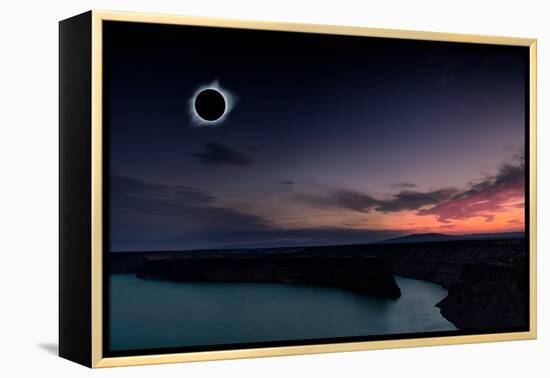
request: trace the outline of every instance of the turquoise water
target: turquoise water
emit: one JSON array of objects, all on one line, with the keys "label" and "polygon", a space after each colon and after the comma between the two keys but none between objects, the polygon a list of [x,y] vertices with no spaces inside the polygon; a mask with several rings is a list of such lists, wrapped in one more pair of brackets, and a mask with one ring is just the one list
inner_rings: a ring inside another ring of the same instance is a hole
[{"label": "turquoise water", "polygon": [[110,336],[111,350],[143,349],[154,348],[305,339],[454,330],[454,326],[441,316],[435,304],[447,295],[446,289],[428,282],[397,277],[398,284],[403,292],[401,298],[394,300],[371,297],[339,289],[278,284],[236,283],[182,283],[139,279],[132,275],[111,275]]}]

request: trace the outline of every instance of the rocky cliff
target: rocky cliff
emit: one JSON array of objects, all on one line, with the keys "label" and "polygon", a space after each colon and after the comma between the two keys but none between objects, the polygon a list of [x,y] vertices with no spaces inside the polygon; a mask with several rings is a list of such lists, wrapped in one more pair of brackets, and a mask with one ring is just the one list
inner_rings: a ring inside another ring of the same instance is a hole
[{"label": "rocky cliff", "polygon": [[485,240],[400,244],[385,251],[367,253],[374,256],[383,256],[386,264],[394,274],[434,282],[448,289],[448,296],[436,305],[441,309],[441,314],[459,328],[471,330],[480,329],[486,331],[497,330],[524,330],[528,324],[528,266],[524,239],[512,240]]},{"label": "rocky cliff", "polygon": [[464,263],[457,280],[450,285],[447,297],[436,305],[441,309],[441,314],[461,329],[510,329],[521,328],[527,324],[527,297],[525,292],[527,276],[524,269],[498,263],[490,264],[485,263],[469,264]]},{"label": "rocky cliff", "polygon": [[374,257],[295,256],[219,256],[210,257],[182,255],[169,257],[146,256],[142,261],[140,269],[137,273],[138,277],[148,279],[157,279],[177,281],[191,281],[284,283],[335,287],[388,298],[396,298],[400,296],[400,290],[393,276],[380,258]]},{"label": "rocky cliff", "polygon": [[[529,281],[527,251],[524,238],[510,239],[445,241],[438,242],[405,243],[334,247],[333,253],[343,256],[370,256],[382,258],[393,274],[433,282],[448,289],[448,296],[436,305],[441,309],[441,314],[460,329],[489,331],[511,330],[525,330],[528,324],[528,287]],[[326,253],[319,248],[313,248],[301,253],[314,255]]]}]

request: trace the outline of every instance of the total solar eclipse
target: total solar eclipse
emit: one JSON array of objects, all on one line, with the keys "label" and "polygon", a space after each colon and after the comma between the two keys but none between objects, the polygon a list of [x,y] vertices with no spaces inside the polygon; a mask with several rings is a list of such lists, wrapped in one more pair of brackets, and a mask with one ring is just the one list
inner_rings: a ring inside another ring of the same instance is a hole
[{"label": "total solar eclipse", "polygon": [[226,102],[224,97],[222,93],[215,89],[205,89],[198,94],[195,98],[194,105],[195,110],[198,116],[207,121],[215,121],[221,118],[224,114],[226,110]]},{"label": "total solar eclipse", "polygon": [[234,101],[234,99],[230,92],[222,88],[217,81],[210,84],[202,86],[196,89],[192,97],[189,102],[190,107],[189,111],[191,116],[192,124],[196,126],[215,126],[221,123],[225,120],[232,109]]}]

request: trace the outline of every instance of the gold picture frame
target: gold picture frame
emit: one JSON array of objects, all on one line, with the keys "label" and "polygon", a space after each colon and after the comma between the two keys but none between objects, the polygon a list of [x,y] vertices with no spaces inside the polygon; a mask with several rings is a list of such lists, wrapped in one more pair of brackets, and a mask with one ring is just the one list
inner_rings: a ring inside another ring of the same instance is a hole
[{"label": "gold picture frame", "polygon": [[[211,360],[353,351],[488,342],[535,339],[537,334],[536,279],[536,97],[536,39],[429,32],[344,26],[268,22],[154,14],[117,12],[93,10],[89,12],[91,44],[91,102],[90,106],[91,122],[91,203],[90,258],[89,264],[91,281],[90,306],[91,310],[90,359],[86,364],[94,368]],[[102,25],[103,21],[203,26],[263,30],[345,35],[452,42],[522,46],[528,47],[530,52],[529,65],[529,170],[530,174],[529,193],[529,233],[528,238],[530,247],[529,254],[530,285],[529,290],[529,331],[519,332],[390,340],[259,348],[182,353],[145,355],[122,357],[104,357],[102,348],[103,342],[103,237],[102,233],[103,207],[103,133],[102,126],[103,114],[102,85],[103,81],[102,60]],[[65,354],[61,345],[61,355]]]}]

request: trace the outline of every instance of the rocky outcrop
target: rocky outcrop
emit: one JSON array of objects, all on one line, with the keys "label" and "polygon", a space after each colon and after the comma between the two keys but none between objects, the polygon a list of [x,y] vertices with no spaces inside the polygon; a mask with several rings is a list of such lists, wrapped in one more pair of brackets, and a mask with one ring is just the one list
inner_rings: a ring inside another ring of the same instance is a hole
[{"label": "rocky outcrop", "polygon": [[507,330],[525,330],[528,324],[528,274],[525,239],[480,240],[422,243],[411,243],[395,245],[387,249],[370,252],[366,254],[382,257],[391,271],[397,275],[434,282],[448,289],[448,296],[438,303],[442,315],[460,329],[471,330],[481,330],[485,332]]},{"label": "rocky outcrop", "polygon": [[282,283],[335,287],[360,292],[365,294],[397,299],[401,293],[394,277],[386,267],[382,259],[375,257],[341,257],[329,256],[325,257],[309,256],[256,256],[252,257],[232,256],[213,257],[189,256],[182,255],[170,257],[147,256],[143,259],[141,267],[137,274],[140,278],[178,281],[247,282]]},{"label": "rocky outcrop", "polygon": [[459,328],[464,329],[482,329],[489,330],[521,328],[527,324],[527,297],[525,292],[527,277],[524,269],[504,264],[489,264],[485,263],[471,264],[464,263],[462,267],[458,280],[450,285],[448,296],[436,305],[441,309],[441,314]]}]

